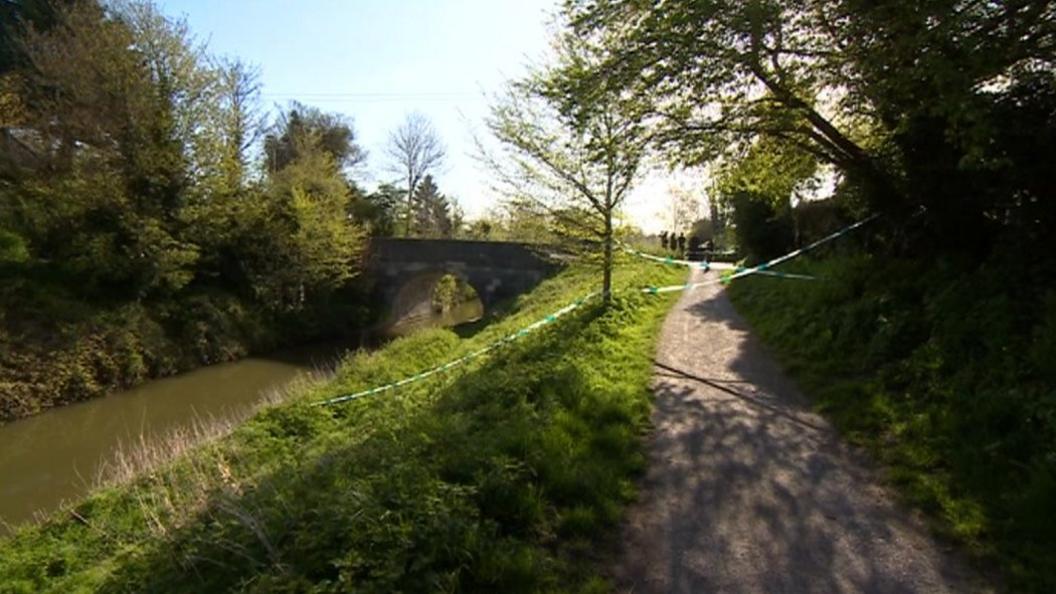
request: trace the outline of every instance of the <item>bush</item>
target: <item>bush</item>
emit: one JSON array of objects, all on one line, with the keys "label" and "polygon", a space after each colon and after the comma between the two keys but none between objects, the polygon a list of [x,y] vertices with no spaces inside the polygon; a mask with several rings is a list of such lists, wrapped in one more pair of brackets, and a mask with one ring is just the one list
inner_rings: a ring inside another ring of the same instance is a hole
[{"label": "bush", "polygon": [[766,198],[746,192],[738,192],[730,199],[733,210],[733,217],[738,243],[750,260],[758,261],[767,260],[789,251],[794,242],[794,230],[791,218],[787,213],[778,213]]}]

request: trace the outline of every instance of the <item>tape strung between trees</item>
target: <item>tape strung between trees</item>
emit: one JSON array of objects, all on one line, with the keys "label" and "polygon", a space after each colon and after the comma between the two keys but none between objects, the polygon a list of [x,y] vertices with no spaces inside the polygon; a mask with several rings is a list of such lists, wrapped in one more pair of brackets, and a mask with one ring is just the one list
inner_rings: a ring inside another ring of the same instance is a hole
[{"label": "tape strung between trees", "polygon": [[[761,274],[787,278],[810,279],[815,277],[768,270],[773,266],[792,259],[840,237],[876,219],[880,215],[873,215],[794,251],[756,266],[747,268],[724,263],[695,262],[655,256],[637,251],[625,246],[625,250],[647,259],[662,263],[688,266],[706,271],[710,269],[734,271],[730,275],[705,281],[660,287],[643,287],[639,292],[653,295],[688,290],[716,284],[726,284],[736,279],[753,274]],[[464,365],[504,345],[515,341],[545,326],[555,322],[559,318],[581,307],[589,300],[600,295],[600,292],[592,292],[535,322],[466,355],[395,382],[369,389],[316,402],[313,406],[330,406],[394,390],[399,387],[421,381],[429,377]]]}]

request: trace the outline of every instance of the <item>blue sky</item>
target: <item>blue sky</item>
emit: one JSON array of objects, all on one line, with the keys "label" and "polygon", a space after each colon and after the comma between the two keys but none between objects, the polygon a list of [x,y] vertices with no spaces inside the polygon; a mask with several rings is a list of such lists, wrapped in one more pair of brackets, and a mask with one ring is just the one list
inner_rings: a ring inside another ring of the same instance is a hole
[{"label": "blue sky", "polygon": [[[352,117],[360,143],[370,154],[362,181],[369,187],[396,177],[386,170],[385,144],[391,130],[400,124],[408,112],[419,111],[430,118],[448,149],[447,163],[437,176],[441,191],[457,198],[470,216],[480,215],[494,201],[486,175],[473,159],[472,131],[483,134],[482,123],[488,108],[487,96],[501,91],[505,81],[523,74],[529,64],[541,62],[547,52],[553,18],[561,0],[221,0],[160,0],[159,5],[168,16],[186,18],[193,32],[216,54],[240,58],[261,68],[265,107],[295,100]],[[654,214],[641,204],[630,206],[647,218]]]}]

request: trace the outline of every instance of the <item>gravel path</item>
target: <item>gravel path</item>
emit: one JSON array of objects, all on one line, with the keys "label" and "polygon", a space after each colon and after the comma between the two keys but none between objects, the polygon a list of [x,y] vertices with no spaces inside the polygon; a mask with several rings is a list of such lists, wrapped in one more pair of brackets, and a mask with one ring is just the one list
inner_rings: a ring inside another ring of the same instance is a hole
[{"label": "gravel path", "polygon": [[686,293],[666,319],[656,361],[654,431],[650,441],[650,467],[624,530],[621,559],[613,574],[621,592],[749,592],[754,593],[859,592],[882,593],[988,591],[942,546],[929,537],[921,522],[895,504],[891,495],[879,486],[861,455],[842,445],[827,422],[810,411],[799,391],[752,336],[720,287],[713,286]]}]

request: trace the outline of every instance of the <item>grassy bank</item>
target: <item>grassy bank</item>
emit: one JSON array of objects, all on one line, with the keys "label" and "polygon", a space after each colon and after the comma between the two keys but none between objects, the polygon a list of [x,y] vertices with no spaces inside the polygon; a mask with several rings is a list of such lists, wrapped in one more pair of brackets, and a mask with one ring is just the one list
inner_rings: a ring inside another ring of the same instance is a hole
[{"label": "grassy bank", "polygon": [[1056,292],[1044,284],[1053,274],[1039,262],[995,259],[981,265],[942,261],[879,260],[864,256],[843,256],[826,261],[799,263],[800,268],[822,277],[816,283],[751,277],[734,283],[730,293],[738,308],[824,413],[853,441],[866,447],[886,466],[887,475],[911,504],[927,512],[937,530],[958,542],[986,566],[999,568],[1014,591],[1056,592],[1056,390]]},{"label": "grassy bank", "polygon": [[189,290],[177,298],[120,302],[88,301],[59,284],[15,278],[0,288],[0,423],[139,384],[148,379],[161,377],[215,363],[236,360],[247,355],[330,335],[334,329],[357,325],[369,319],[367,308],[354,305],[366,301],[351,288],[344,294],[331,295],[327,302],[309,303],[303,310],[283,316],[230,293],[213,289]]},{"label": "grassy bank", "polygon": [[[628,296],[619,298],[603,313],[596,302],[462,370],[377,397],[330,408],[312,407],[312,401],[399,379],[475,349],[540,318],[597,287],[597,273],[570,268],[518,300],[505,315],[465,339],[445,330],[431,330],[392,342],[380,351],[349,356],[332,379],[300,386],[282,404],[266,409],[222,439],[209,443],[126,484],[106,488],[40,526],[23,529],[0,544],[0,592],[250,591],[267,592],[594,591],[606,585],[591,573],[598,546],[634,493],[633,478],[643,465],[640,434],[648,420],[650,363],[658,327],[673,297]],[[681,274],[646,263],[623,263],[615,286],[671,282]]]}]

